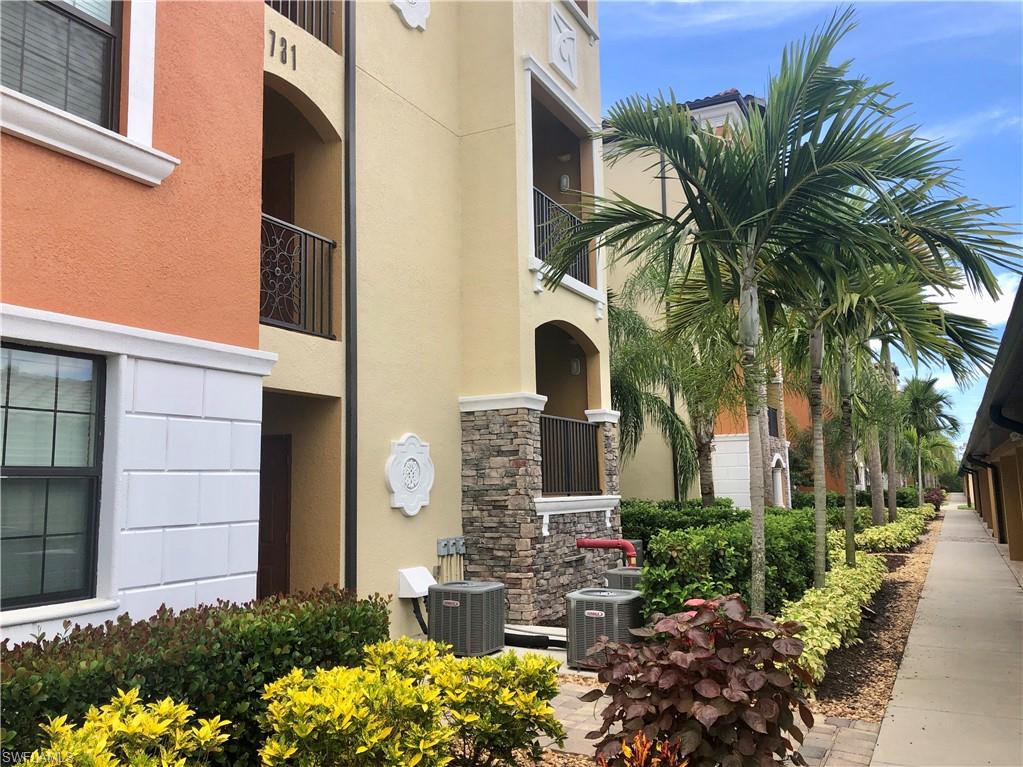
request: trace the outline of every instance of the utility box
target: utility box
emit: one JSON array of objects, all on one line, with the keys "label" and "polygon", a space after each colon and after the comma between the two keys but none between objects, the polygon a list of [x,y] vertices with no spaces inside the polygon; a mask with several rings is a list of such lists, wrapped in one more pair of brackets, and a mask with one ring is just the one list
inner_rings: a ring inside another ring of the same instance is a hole
[{"label": "utility box", "polygon": [[627,567],[619,567],[606,571],[605,576],[605,584],[608,588],[615,589],[638,590],[641,579],[641,574],[642,568],[629,566]]},{"label": "utility box", "polygon": [[501,650],[504,645],[505,603],[505,587],[503,583],[484,581],[453,581],[430,586],[428,597],[428,635],[430,639],[452,645],[455,656],[478,656],[490,654]]}]

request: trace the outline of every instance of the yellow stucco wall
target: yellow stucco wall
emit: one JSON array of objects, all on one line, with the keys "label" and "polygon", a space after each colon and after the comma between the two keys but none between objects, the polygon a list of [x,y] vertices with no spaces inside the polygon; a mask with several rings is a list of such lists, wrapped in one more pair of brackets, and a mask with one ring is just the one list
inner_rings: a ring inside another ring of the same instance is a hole
[{"label": "yellow stucco wall", "polygon": [[[537,292],[529,263],[531,252],[532,163],[529,121],[530,87],[524,60],[528,55],[550,72],[550,77],[594,117],[600,117],[598,51],[580,32],[577,88],[549,68],[549,2],[434,2],[425,31],[407,28],[390,2],[356,4],[357,190],[359,369],[359,543],[358,576],[360,593],[395,593],[399,568],[437,565],[436,539],[461,534],[461,454],[460,397],[536,391],[535,328],[547,322],[569,323],[591,343],[594,363],[587,375],[587,408],[610,408],[606,322],[597,303],[565,289]],[[429,443],[436,473],[429,504],[412,518],[391,507],[383,470],[393,442],[410,431]],[[267,386],[340,395],[331,385],[345,371],[330,358],[309,369],[297,358],[316,353],[316,343],[264,328],[263,339],[282,356]],[[420,633],[407,604],[392,605],[392,633]],[[324,205],[341,204],[324,193]]]}]

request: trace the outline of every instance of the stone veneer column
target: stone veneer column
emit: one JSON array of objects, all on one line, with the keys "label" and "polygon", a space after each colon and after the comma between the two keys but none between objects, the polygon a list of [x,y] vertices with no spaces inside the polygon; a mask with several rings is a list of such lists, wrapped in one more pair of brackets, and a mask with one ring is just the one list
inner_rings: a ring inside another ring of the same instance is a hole
[{"label": "stone veneer column", "polygon": [[[507,622],[526,625],[556,622],[565,615],[565,594],[575,589],[601,585],[603,572],[617,565],[621,555],[616,550],[577,550],[576,538],[621,538],[617,499],[594,498],[594,510],[542,513],[542,488],[540,414],[544,399],[530,394],[488,399],[527,406],[473,410],[483,398],[467,398],[461,402],[462,450],[462,518],[466,549],[465,572],[467,579],[504,581],[508,595]],[[588,411],[590,422],[599,422],[606,495],[618,496],[619,468],[616,414],[608,411]]]}]

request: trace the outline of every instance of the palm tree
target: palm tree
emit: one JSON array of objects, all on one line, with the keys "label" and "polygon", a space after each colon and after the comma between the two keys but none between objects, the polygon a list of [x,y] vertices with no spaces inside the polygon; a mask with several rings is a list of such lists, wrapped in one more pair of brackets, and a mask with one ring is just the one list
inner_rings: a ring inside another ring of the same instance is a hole
[{"label": "palm tree", "polygon": [[656,425],[671,448],[680,487],[687,488],[696,474],[696,451],[692,434],[677,412],[663,396],[664,392],[678,387],[680,377],[677,367],[677,361],[659,335],[636,310],[620,304],[612,294],[608,297],[608,328],[610,344],[610,371],[611,397],[614,408],[620,412],[619,427],[619,441],[622,458],[626,460],[633,456],[648,423]]},{"label": "palm tree", "polygon": [[[900,209],[897,198],[915,195],[921,206],[941,190],[947,170],[936,160],[942,148],[916,137],[913,130],[895,126],[893,97],[881,86],[848,75],[850,62],[832,66],[828,60],[836,45],[853,27],[853,13],[848,8],[807,40],[787,47],[777,75],[770,80],[765,111],[751,110],[749,119],[719,135],[698,123],[674,98],[628,98],[611,108],[608,119],[608,159],[632,155],[663,161],[666,173],[677,181],[685,202],[676,213],[666,214],[619,196],[591,200],[581,225],[554,249],[547,277],[548,284],[557,284],[570,267],[577,249],[596,239],[618,259],[660,260],[668,265],[665,273],[684,283],[686,274],[698,263],[716,303],[727,302],[723,288],[729,281],[738,287],[738,339],[749,442],[752,537],[751,603],[754,611],[763,611],[765,579],[763,458],[759,425],[761,402],[758,392],[764,366],[758,354],[762,334],[760,285],[766,274],[821,274],[832,261],[831,243],[842,243],[845,270],[896,257],[927,268],[941,267],[943,255],[900,250],[901,232],[889,225]],[[863,221],[860,190],[867,190],[876,209],[892,213],[885,221]],[[997,285],[986,264],[970,265],[969,279],[997,291]],[[943,244],[940,236],[931,239],[936,250]],[[975,257],[968,251],[959,260]]]},{"label": "palm tree", "polygon": [[920,379],[915,377],[907,381],[901,393],[901,397],[907,423],[914,437],[914,450],[916,458],[916,478],[918,492],[922,495],[924,487],[923,478],[923,448],[927,437],[947,431],[956,434],[959,429],[959,420],[950,413],[951,401],[948,395],[937,388],[937,378]]}]

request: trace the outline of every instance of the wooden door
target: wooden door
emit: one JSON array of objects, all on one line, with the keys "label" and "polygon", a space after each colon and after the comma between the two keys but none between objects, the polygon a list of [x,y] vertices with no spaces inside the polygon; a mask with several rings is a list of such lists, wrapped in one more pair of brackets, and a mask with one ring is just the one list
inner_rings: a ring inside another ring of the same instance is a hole
[{"label": "wooden door", "polygon": [[261,442],[259,546],[257,585],[257,596],[261,598],[274,594],[281,594],[289,592],[290,566],[290,515],[291,435],[264,435]]},{"label": "wooden door", "polygon": [[262,212],[274,217],[290,223],[294,223],[294,153],[263,159],[262,176]]}]

